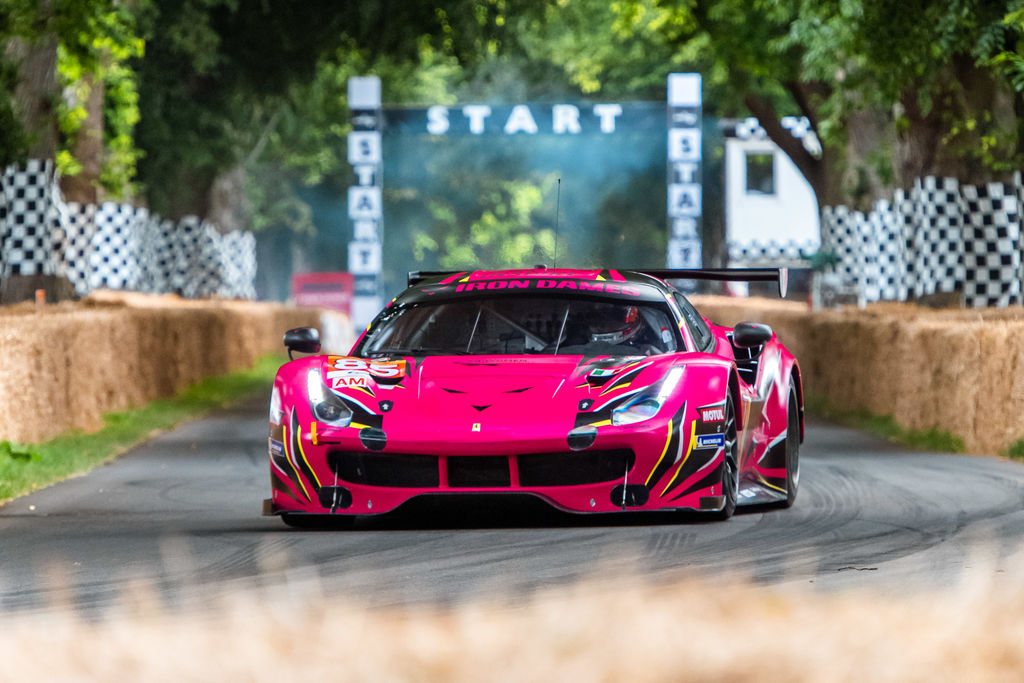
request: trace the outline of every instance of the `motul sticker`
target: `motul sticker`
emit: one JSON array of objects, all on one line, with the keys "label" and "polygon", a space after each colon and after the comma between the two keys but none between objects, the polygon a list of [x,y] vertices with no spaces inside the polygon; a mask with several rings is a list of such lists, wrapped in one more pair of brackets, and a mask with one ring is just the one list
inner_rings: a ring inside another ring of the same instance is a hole
[{"label": "motul sticker", "polygon": [[709,435],[697,435],[696,448],[720,448],[725,446],[725,434],[711,434]]},{"label": "motul sticker", "polygon": [[724,406],[719,406],[717,407],[699,408],[700,418],[702,422],[719,422],[724,420]]}]

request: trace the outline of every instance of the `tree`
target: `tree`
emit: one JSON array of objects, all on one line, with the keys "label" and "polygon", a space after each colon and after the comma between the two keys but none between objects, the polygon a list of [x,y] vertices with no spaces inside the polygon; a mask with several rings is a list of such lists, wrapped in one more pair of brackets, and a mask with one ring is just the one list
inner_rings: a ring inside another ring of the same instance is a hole
[{"label": "tree", "polygon": [[[560,65],[587,93],[611,93],[661,81],[669,70],[695,70],[704,74],[706,108],[713,114],[730,117],[752,113],[775,143],[789,156],[815,189],[820,205],[865,201],[894,185],[906,186],[922,173],[953,173],[970,180],[991,177],[1018,163],[1017,103],[1007,87],[1006,73],[1015,63],[1007,57],[998,65],[991,59],[1012,49],[1020,35],[1020,21],[1001,21],[1017,3],[956,0],[944,3],[875,0],[627,0],[602,7],[596,0],[561,0],[558,10],[544,10],[555,26],[533,19],[542,39],[522,43]],[[820,154],[808,149],[779,124],[783,115],[806,116],[822,144]],[[559,20],[570,28],[548,43],[546,37],[562,29]]]},{"label": "tree", "polygon": [[73,201],[96,201],[100,187],[116,197],[129,194],[137,153],[131,132],[138,117],[134,94],[134,75],[125,63],[129,58],[141,55],[143,41],[135,32],[134,12],[145,4],[140,0],[131,5],[125,0],[11,0],[0,7],[0,41],[4,46],[0,67],[0,160],[4,165],[36,158],[55,160],[65,180],[65,190]]},{"label": "tree", "polygon": [[[385,0],[266,0],[258,4],[226,0],[153,0],[155,10],[147,20],[147,33],[153,37],[145,58],[139,61],[141,108],[138,142],[146,154],[139,167],[151,208],[167,216],[214,213],[213,189],[234,187],[228,206],[246,204],[236,189],[249,186],[259,225],[282,218],[304,228],[309,224],[291,195],[263,182],[267,165],[294,169],[309,182],[336,167],[345,133],[344,77],[364,68],[409,74],[421,68],[437,73],[471,64],[498,50],[493,37],[502,33],[502,4],[488,0],[454,0],[432,3],[396,3]],[[424,83],[416,72],[412,78],[398,82],[418,87]]]}]

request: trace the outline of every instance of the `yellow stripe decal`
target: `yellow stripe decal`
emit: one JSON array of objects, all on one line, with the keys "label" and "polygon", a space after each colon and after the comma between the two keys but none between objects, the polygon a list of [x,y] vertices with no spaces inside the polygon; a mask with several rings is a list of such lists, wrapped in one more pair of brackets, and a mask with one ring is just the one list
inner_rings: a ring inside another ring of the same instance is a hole
[{"label": "yellow stripe decal", "polygon": [[603,390],[599,395],[602,396],[605,394],[615,391],[615,390],[628,388],[632,382],[628,381],[622,384],[615,384],[611,385]]},{"label": "yellow stripe decal", "polygon": [[[288,449],[289,440],[288,437],[288,428],[286,424],[282,425],[283,431],[283,441],[286,458],[291,460],[291,456]],[[296,478],[307,499],[312,500],[305,486],[303,479],[300,473],[296,472]]]},{"label": "yellow stripe decal", "polygon": [[612,424],[611,420],[605,420],[593,423],[592,423],[586,426],[598,427],[607,426]]},{"label": "yellow stripe decal", "polygon": [[302,445],[301,431],[300,429],[298,436],[297,441],[299,445],[299,450],[303,460],[307,466],[308,470],[312,475],[318,489],[321,485],[315,472],[311,466],[309,461],[304,452],[304,449]]},{"label": "yellow stripe decal", "polygon": [[677,468],[675,473],[661,493],[662,496],[667,492],[674,482],[685,465],[692,452],[695,442],[695,437],[696,419],[691,424],[691,432],[688,445],[684,456]]},{"label": "yellow stripe decal", "polygon": [[786,493],[786,489],[782,487],[777,486],[770,483],[762,476],[758,474],[759,483],[769,488],[773,489],[782,493]]},{"label": "yellow stripe decal", "polygon": [[670,444],[673,431],[672,420],[668,420],[668,427],[666,441],[659,459],[654,467],[651,471],[648,479],[645,485],[650,487],[652,478],[657,471],[666,454]]}]

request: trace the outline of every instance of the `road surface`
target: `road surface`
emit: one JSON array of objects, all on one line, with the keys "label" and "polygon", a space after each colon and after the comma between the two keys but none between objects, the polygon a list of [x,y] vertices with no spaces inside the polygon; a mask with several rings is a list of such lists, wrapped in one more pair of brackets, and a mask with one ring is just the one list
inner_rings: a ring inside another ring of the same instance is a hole
[{"label": "road surface", "polygon": [[141,581],[167,605],[201,605],[209,598],[254,585],[297,587],[313,580],[324,594],[351,596],[373,605],[420,603],[452,604],[495,593],[515,597],[586,578],[611,585],[638,579],[660,582],[696,575],[706,578],[726,574],[769,584],[809,584],[826,589],[867,586],[898,593],[942,588],[974,573],[1001,579],[1021,564],[1012,557],[1024,544],[1024,465],[995,458],[924,453],[901,448],[854,430],[811,421],[802,453],[801,490],[793,509],[742,511],[725,523],[673,516],[581,516],[559,513],[529,499],[508,503],[475,498],[416,505],[391,516],[364,519],[352,531],[307,531],[288,528],[278,519],[258,516],[262,499],[268,496],[265,398],[257,398],[163,434],[102,468],[6,504],[0,511],[0,610],[42,611],[71,604],[87,613],[105,610]]}]

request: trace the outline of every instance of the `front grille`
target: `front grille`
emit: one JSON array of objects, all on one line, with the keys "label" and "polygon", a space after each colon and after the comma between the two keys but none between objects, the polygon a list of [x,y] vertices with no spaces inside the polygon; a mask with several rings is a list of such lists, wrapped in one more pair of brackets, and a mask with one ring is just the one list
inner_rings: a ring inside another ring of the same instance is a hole
[{"label": "front grille", "polygon": [[[635,457],[630,449],[523,454],[517,457],[520,487],[574,486],[616,481],[624,477],[626,470],[634,467]],[[439,456],[416,454],[366,453],[341,451],[332,451],[328,457],[328,464],[340,481],[377,487],[440,488]],[[509,456],[448,456],[447,461],[447,485],[452,488],[511,488]]]},{"label": "front grille", "polygon": [[448,485],[453,488],[466,487],[490,487],[507,488],[511,486],[509,464],[507,456],[462,456],[447,458],[448,478]]},{"label": "front grille", "polygon": [[383,487],[400,487],[437,488],[440,483],[437,457],[428,455],[343,452],[334,451],[328,455],[328,465],[338,476],[340,480],[351,483]]},{"label": "front grille", "polygon": [[623,477],[627,469],[632,467],[635,460],[634,453],[630,449],[600,450],[598,451],[546,453],[522,455],[518,457],[520,485],[527,487],[585,485],[612,481]]}]

